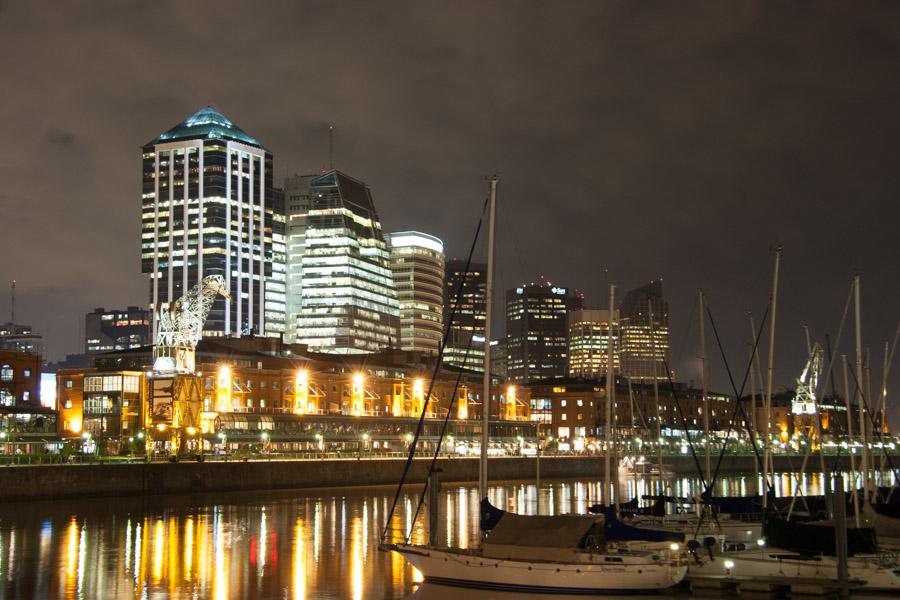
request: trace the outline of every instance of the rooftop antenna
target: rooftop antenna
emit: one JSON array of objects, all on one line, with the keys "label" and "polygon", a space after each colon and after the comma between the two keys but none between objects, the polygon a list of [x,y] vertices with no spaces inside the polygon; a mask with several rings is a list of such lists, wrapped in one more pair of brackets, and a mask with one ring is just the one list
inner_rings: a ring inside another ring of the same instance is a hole
[{"label": "rooftop antenna", "polygon": [[334,169],[333,163],[334,147],[334,138],[335,126],[332,122],[329,126],[330,145],[329,152],[329,171]]},{"label": "rooftop antenna", "polygon": [[15,299],[16,281],[14,278],[11,283],[11,323],[15,326]]}]

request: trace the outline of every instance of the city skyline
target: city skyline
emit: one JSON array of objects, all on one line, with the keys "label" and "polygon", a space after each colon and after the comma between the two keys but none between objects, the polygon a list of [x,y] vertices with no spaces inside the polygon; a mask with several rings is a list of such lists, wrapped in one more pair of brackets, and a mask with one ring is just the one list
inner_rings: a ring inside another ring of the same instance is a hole
[{"label": "city skyline", "polygon": [[[775,382],[790,386],[805,361],[804,322],[817,341],[835,333],[853,272],[862,272],[864,342],[879,367],[884,340],[892,339],[897,317],[896,239],[890,232],[891,194],[898,188],[890,141],[899,122],[889,109],[896,92],[888,75],[897,56],[897,43],[884,29],[893,8],[879,15],[840,14],[841,8],[771,9],[803,21],[803,41],[793,41],[763,14],[694,7],[693,23],[662,8],[651,15],[626,6],[595,13],[587,6],[563,16],[525,10],[485,42],[484,22],[496,22],[497,7],[479,8],[478,19],[449,19],[466,26],[448,31],[435,22],[426,7],[411,11],[407,25],[394,24],[395,43],[366,27],[379,8],[360,8],[347,25],[386,52],[370,59],[359,42],[290,68],[286,61],[275,64],[292,77],[346,67],[345,79],[374,84],[412,36],[436,65],[436,71],[396,70],[368,101],[333,102],[335,92],[294,90],[289,100],[267,97],[259,104],[260,81],[236,44],[223,46],[229,63],[249,77],[226,83],[222,67],[151,51],[147,35],[124,26],[116,38],[122,57],[100,51],[107,68],[96,74],[84,69],[99,40],[73,37],[96,8],[69,14],[66,7],[48,18],[45,26],[72,49],[57,66],[37,52],[27,74],[8,68],[11,93],[2,98],[4,134],[22,144],[0,156],[7,184],[0,201],[10,218],[0,270],[4,283],[18,278],[18,319],[45,336],[50,359],[79,350],[78,321],[94,306],[146,305],[146,279],[137,270],[138,172],[134,157],[140,144],[205,104],[212,104],[270,145],[276,157],[274,178],[323,169],[329,163],[329,123],[336,122],[334,163],[372,185],[386,231],[421,230],[444,240],[447,258],[465,256],[485,192],[484,175],[500,171],[500,268],[495,295],[539,276],[587,291],[587,304],[603,306],[607,280],[623,291],[664,276],[671,313],[672,366],[683,380],[696,379],[696,289],[705,288],[734,372],[741,374],[749,331],[746,308],[760,320],[771,287],[772,246],[784,243]],[[301,18],[311,34],[334,35],[325,24],[339,8],[298,13],[277,6],[251,38],[266,35],[289,57],[308,46],[273,25]],[[29,6],[5,4],[0,10],[0,44],[10,57],[12,47],[35,48],[36,40],[20,36],[44,16]],[[608,33],[610,57],[575,52],[594,30],[582,20]],[[777,68],[763,72],[752,55],[773,44],[781,51]],[[718,390],[730,391],[710,331],[711,375]],[[70,77],[65,68],[85,75],[85,81],[62,94],[38,93]],[[529,33],[562,39],[536,56],[527,56]],[[686,57],[703,64],[683,86],[671,74]],[[177,84],[162,92],[157,81],[134,66],[145,61]],[[483,92],[460,94],[452,105],[440,96],[461,89],[472,73]],[[565,79],[585,75],[606,81],[604,89],[565,85]],[[765,95],[763,102],[740,84],[746,72]],[[198,31],[201,38],[231,21],[226,15]],[[164,8],[146,8],[147,26],[166,16]],[[537,97],[542,110],[534,115],[518,95]],[[134,16],[107,10],[113,28]],[[677,40],[653,25],[681,24]],[[620,26],[630,20],[647,36],[646,41]],[[497,58],[478,69],[473,60],[486,54]],[[2,293],[0,307],[6,321],[10,297]],[[184,22],[194,20],[191,7],[180,7]],[[479,52],[469,55],[462,50],[475,39]],[[194,30],[175,26],[176,41]],[[560,174],[569,170],[568,186],[559,186]],[[622,72],[629,63],[644,79]],[[416,84],[422,76],[437,93]],[[845,336],[841,351],[851,353]]]}]

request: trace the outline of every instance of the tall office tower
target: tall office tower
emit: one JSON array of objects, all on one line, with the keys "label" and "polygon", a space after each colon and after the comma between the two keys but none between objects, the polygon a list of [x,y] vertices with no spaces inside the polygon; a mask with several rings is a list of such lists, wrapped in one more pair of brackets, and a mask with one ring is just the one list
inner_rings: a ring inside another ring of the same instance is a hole
[{"label": "tall office tower", "polygon": [[300,314],[303,282],[302,267],[302,256],[305,248],[307,223],[310,205],[309,182],[319,174],[295,175],[285,179],[284,190],[286,223],[285,227],[287,260],[287,320],[286,341],[292,343],[296,340],[297,320]]},{"label": "tall office tower", "polygon": [[[568,357],[569,361],[568,372],[569,376],[590,379],[605,377],[607,370],[610,335],[609,309],[581,309],[570,312],[568,318]],[[613,367],[616,373],[620,372],[619,344],[619,311],[614,309],[612,320]]]},{"label": "tall office tower", "polygon": [[486,263],[472,263],[466,273],[466,259],[452,259],[445,262],[444,295],[444,324],[450,324],[449,336],[444,351],[443,362],[447,364],[483,372],[486,307]]},{"label": "tall office tower", "polygon": [[[143,149],[142,272],[150,274],[150,308],[156,316],[160,304],[175,301],[207,275],[218,274],[225,278],[230,298],[217,297],[205,325],[204,336],[227,336],[243,334],[278,335],[284,330],[283,246],[280,257],[276,247],[279,225],[276,214],[280,209],[275,201],[272,183],[272,155],[267,149],[212,107],[207,106],[146,144]],[[155,339],[158,320],[154,317],[151,331]]]},{"label": "tall office tower", "polygon": [[567,288],[552,285],[548,282],[529,284],[507,291],[506,329],[507,333],[507,379],[515,383],[526,383],[551,378],[566,376],[568,363],[567,353],[568,311],[580,309],[584,298],[580,295],[571,294]]},{"label": "tall office tower", "polygon": [[[662,295],[662,280],[657,280],[628,292],[620,305],[621,333],[621,347],[620,354],[623,374],[634,380],[658,378],[666,380],[667,376],[665,365],[669,347],[669,307]],[[651,322],[651,311],[653,318]]]},{"label": "tall office tower", "polygon": [[117,309],[107,310],[103,308],[97,308],[85,316],[85,342],[84,351],[85,355],[92,355],[115,350],[122,350],[144,346],[151,344],[150,333],[151,315],[149,310],[144,309],[134,306],[128,306],[125,310]]},{"label": "tall office tower", "polygon": [[[341,353],[364,353],[399,347],[399,307],[391,270],[390,257],[370,191],[366,184],[339,171],[333,170],[308,179],[308,207],[302,253],[298,255],[292,252],[288,260],[292,272],[297,260],[301,261],[302,289],[295,342],[308,345],[314,351]],[[288,193],[288,211],[292,202]]]},{"label": "tall office tower", "polygon": [[415,231],[390,233],[391,264],[400,312],[400,347],[405,350],[413,350],[438,354],[442,340],[443,332],[444,255],[442,241],[436,237]]}]

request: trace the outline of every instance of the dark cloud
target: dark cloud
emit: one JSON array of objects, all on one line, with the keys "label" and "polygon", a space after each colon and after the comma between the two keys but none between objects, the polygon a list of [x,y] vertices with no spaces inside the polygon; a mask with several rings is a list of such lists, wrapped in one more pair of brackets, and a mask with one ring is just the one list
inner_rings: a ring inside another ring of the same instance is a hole
[{"label": "dark cloud", "polygon": [[[336,166],[371,183],[386,230],[421,229],[442,236],[451,255],[465,252],[486,190],[485,175],[502,172],[499,282],[504,288],[540,275],[586,291],[591,304],[605,304],[606,269],[621,291],[663,275],[673,314],[673,362],[683,379],[696,378],[696,318],[691,312],[697,288],[705,288],[734,365],[747,354],[748,308],[760,318],[768,298],[773,245],[785,244],[776,369],[777,382],[790,385],[803,364],[805,323],[817,340],[836,333],[850,277],[863,274],[864,342],[880,366],[883,341],[894,334],[900,301],[896,205],[900,91],[895,65],[900,64],[900,6],[895,3],[840,3],[474,2],[342,3],[99,2],[53,5],[5,2],[0,10],[0,67],[5,87],[0,99],[0,178],[4,183],[1,276],[19,279],[20,313],[38,326],[62,314],[72,326],[52,325],[51,351],[55,356],[77,348],[79,314],[96,305],[146,304],[146,280],[139,273],[140,145],[207,103],[214,105],[273,149],[278,175],[319,169],[327,163],[329,122],[337,123]],[[715,365],[716,386],[726,387],[724,371]]]},{"label": "dark cloud", "polygon": [[75,142],[75,134],[68,131],[58,129],[54,129],[49,132],[47,136],[48,141],[52,144],[63,145],[63,146],[70,145]]}]

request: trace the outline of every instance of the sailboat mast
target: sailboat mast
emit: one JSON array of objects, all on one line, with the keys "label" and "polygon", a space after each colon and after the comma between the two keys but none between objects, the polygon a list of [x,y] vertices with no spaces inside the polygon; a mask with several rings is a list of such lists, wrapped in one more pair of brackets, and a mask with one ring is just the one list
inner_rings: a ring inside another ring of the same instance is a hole
[{"label": "sailboat mast", "polygon": [[765,419],[764,458],[763,470],[764,490],[762,501],[764,512],[767,507],[768,493],[768,483],[769,479],[771,442],[770,438],[771,430],[771,409],[775,336],[777,298],[780,262],[782,253],[782,249],[780,245],[776,250],[771,301],[771,313],[769,343],[768,366],[765,401],[764,406]]},{"label": "sailboat mast", "polygon": [[491,398],[490,392],[491,376],[490,366],[491,362],[491,341],[493,280],[494,262],[494,245],[496,206],[498,178],[494,176],[490,182],[489,216],[488,229],[488,257],[486,278],[485,307],[484,373],[483,377],[481,446],[479,476],[479,500],[487,498],[488,467],[489,422]]},{"label": "sailboat mast", "polygon": [[[610,283],[609,300],[607,350],[606,394],[605,420],[605,427],[606,449],[604,461],[604,489],[608,492],[603,499],[609,504],[618,508],[618,477],[613,481],[612,473],[610,468],[612,447],[615,442],[612,422],[613,407],[615,400],[615,384],[613,342],[613,320],[615,296],[615,285]],[[610,485],[612,485],[612,494],[609,495]]]},{"label": "sailboat mast", "polygon": [[707,482],[711,481],[711,447],[710,440],[708,386],[707,355],[705,335],[705,299],[703,291],[699,290],[699,318],[701,373],[702,401],[704,420],[703,418],[705,447],[705,473]]},{"label": "sailboat mast", "polygon": [[650,332],[651,344],[652,366],[652,381],[654,397],[656,424],[656,434],[657,460],[659,467],[659,494],[664,496],[665,492],[663,475],[662,440],[662,428],[659,401],[658,384],[656,336],[655,319],[652,302],[649,307]]},{"label": "sailboat mast", "polygon": [[860,278],[857,274],[854,278],[855,337],[856,348],[855,365],[857,392],[856,396],[858,400],[857,405],[859,420],[860,437],[862,444],[861,451],[860,470],[863,493],[863,504],[866,500],[866,495],[869,488],[868,481],[868,449],[867,445],[863,396],[864,391],[863,386],[861,331],[860,284]]},{"label": "sailboat mast", "polygon": [[859,506],[857,490],[856,468],[855,455],[852,448],[853,442],[853,424],[849,388],[848,363],[846,354],[841,354],[845,403],[847,415],[847,440],[849,448],[850,470],[850,487],[852,495],[854,507],[854,512],[856,527],[860,527],[859,520]]}]

